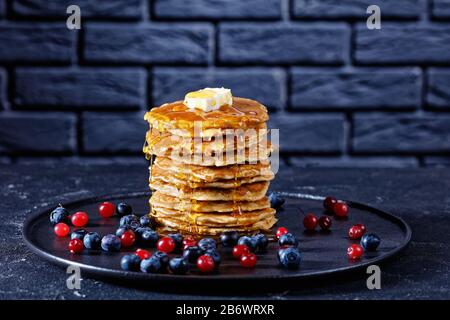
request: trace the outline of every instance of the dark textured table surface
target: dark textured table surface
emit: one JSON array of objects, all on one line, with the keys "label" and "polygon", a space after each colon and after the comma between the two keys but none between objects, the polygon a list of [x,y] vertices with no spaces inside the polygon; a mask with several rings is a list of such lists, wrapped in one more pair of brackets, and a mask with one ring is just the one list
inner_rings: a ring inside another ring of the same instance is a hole
[{"label": "dark textured table surface", "polygon": [[0,213],[1,217],[0,232],[0,299],[195,299],[220,298],[325,299],[369,299],[373,298],[388,299],[450,299],[450,261],[450,169],[351,169],[281,168],[272,186],[272,190],[287,190],[320,195],[331,195],[368,204],[395,214],[405,219],[413,230],[412,240],[408,248],[398,257],[381,266],[382,274],[382,290],[367,290],[364,273],[318,283],[298,284],[289,289],[265,293],[240,295],[236,293],[230,294],[186,294],[163,292],[158,289],[137,289],[86,278],[82,281],[80,290],[68,290],[66,284],[67,275],[64,270],[50,264],[30,252],[22,240],[21,229],[24,219],[34,211],[46,206],[89,196],[146,190],[147,170],[145,166],[120,166],[116,165],[100,166],[66,165],[56,164],[52,165],[5,165],[0,167]]}]

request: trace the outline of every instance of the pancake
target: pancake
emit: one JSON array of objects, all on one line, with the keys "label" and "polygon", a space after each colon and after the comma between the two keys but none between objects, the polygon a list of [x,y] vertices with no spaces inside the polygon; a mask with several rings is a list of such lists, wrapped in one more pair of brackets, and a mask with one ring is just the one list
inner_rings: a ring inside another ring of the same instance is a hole
[{"label": "pancake", "polygon": [[211,213],[219,213],[241,211],[249,211],[260,210],[270,208],[270,202],[267,196],[262,198],[263,199],[252,201],[241,201],[237,202],[223,201],[200,201],[182,200],[162,193],[158,191],[155,191],[149,201],[151,207],[158,207],[181,211],[190,211],[202,213],[202,212]]},{"label": "pancake", "polygon": [[225,166],[218,167],[214,166],[200,166],[184,164],[184,163],[164,157],[157,157],[154,162],[153,166],[168,172],[179,179],[183,179],[195,182],[200,182],[204,181],[207,182],[254,177],[262,175],[274,175],[271,170],[269,161],[261,161],[254,164],[245,164]]},{"label": "pancake", "polygon": [[164,217],[155,218],[155,221],[160,225],[159,230],[161,233],[165,233],[174,231],[178,231],[184,234],[204,235],[217,236],[224,232],[235,231],[246,234],[259,232],[260,231],[268,231],[278,220],[273,216],[266,219],[261,220],[251,225],[243,227],[220,227],[200,226],[196,226],[186,223],[181,222],[177,220]]},{"label": "pancake", "polygon": [[200,212],[194,212],[192,211],[188,212],[180,211],[159,207],[152,207],[151,216],[154,218],[168,218],[176,220],[182,223],[186,223],[197,226],[224,227],[242,227],[252,225],[260,221],[275,216],[275,210],[271,208],[233,214],[226,213],[226,214]]},{"label": "pancake", "polygon": [[268,190],[269,182],[258,182],[244,185],[231,189],[209,188],[196,188],[196,189],[185,187],[181,187],[151,179],[150,188],[159,191],[164,194],[181,199],[189,199],[201,201],[253,201],[262,199]]},{"label": "pancake", "polygon": [[[265,123],[269,117],[265,106],[256,101],[249,99],[233,97],[233,106],[225,105],[216,110],[208,112],[196,109],[193,110],[184,105],[182,100],[171,103],[166,103],[159,107],[152,108],[145,116],[151,127],[155,128],[162,132],[179,129],[183,131],[183,134],[176,134],[184,136],[194,136],[194,122],[201,123],[203,132],[212,129],[217,133],[227,129],[243,129],[254,128],[261,124]],[[202,133],[202,137],[206,133]]]},{"label": "pancake", "polygon": [[240,178],[224,180],[218,180],[211,182],[202,181],[200,182],[195,182],[184,179],[178,178],[156,166],[152,168],[152,172],[151,179],[165,183],[183,187],[196,188],[217,188],[230,189],[235,188],[244,184],[255,183],[253,182],[269,181],[274,178],[274,174],[263,175],[245,178]]}]

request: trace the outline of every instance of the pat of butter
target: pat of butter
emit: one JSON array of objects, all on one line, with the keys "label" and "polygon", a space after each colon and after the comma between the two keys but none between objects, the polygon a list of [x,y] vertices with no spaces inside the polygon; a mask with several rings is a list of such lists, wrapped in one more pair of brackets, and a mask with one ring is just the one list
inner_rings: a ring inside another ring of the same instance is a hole
[{"label": "pat of butter", "polygon": [[185,96],[184,103],[188,108],[193,109],[200,109],[206,112],[217,110],[224,105],[232,105],[232,95],[230,89],[222,88],[204,88],[204,89],[192,92],[187,93]]}]

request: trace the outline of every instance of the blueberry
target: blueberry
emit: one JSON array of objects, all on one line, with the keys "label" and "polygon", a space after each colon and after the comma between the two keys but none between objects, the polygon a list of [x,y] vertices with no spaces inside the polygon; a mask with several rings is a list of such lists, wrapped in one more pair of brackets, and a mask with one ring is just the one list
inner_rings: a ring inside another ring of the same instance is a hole
[{"label": "blueberry", "polygon": [[145,215],[143,216],[141,216],[139,221],[141,225],[141,226],[146,227],[150,227],[151,225],[151,220],[149,216]]},{"label": "blueberry", "polygon": [[142,232],[139,237],[139,243],[140,243],[145,246],[150,247],[155,247],[159,239],[159,236],[157,232],[153,230],[149,229]]},{"label": "blueberry", "polygon": [[196,263],[197,260],[199,256],[200,256],[203,254],[203,250],[197,246],[193,246],[186,248],[183,252],[183,258],[187,259],[190,263]]},{"label": "blueberry", "polygon": [[113,234],[108,234],[103,237],[101,241],[101,248],[105,251],[111,251],[109,252],[115,251],[119,251],[121,247],[121,242],[120,238]]},{"label": "blueberry", "polygon": [[183,258],[177,257],[179,258],[172,258],[169,263],[169,269],[172,273],[182,275],[182,274],[186,274],[189,269],[189,265],[185,259]]},{"label": "blueberry", "polygon": [[298,240],[294,235],[290,233],[286,233],[286,234],[280,236],[279,241],[278,241],[280,246],[290,246],[297,247],[299,242],[298,241]]},{"label": "blueberry", "polygon": [[169,261],[169,257],[167,253],[161,251],[157,251],[153,253],[152,257],[155,257],[159,259],[161,263],[162,268],[166,268],[168,265]]},{"label": "blueberry", "polygon": [[379,236],[375,234],[371,233],[370,233],[362,236],[360,243],[363,248],[368,251],[375,251],[378,247],[380,244],[381,240]]},{"label": "blueberry", "polygon": [[202,239],[198,241],[198,247],[205,251],[209,249],[216,249],[217,245],[216,241],[212,238],[202,238]]},{"label": "blueberry", "polygon": [[179,233],[171,233],[173,234],[168,234],[168,237],[172,238],[174,240],[175,244],[175,249],[176,251],[180,251],[183,247],[183,236]]},{"label": "blueberry", "polygon": [[70,222],[69,215],[70,217],[70,214],[68,210],[60,206],[60,207],[55,208],[50,214],[50,221],[52,225],[55,225],[61,222],[68,223]]},{"label": "blueberry", "polygon": [[98,233],[94,232],[89,232],[84,236],[83,241],[85,248],[90,249],[99,249],[101,245],[101,239]]},{"label": "blueberry", "polygon": [[234,247],[237,243],[239,239],[239,235],[238,232],[234,231],[230,231],[222,234],[221,233],[220,240],[221,244],[225,247]]},{"label": "blueberry", "polygon": [[78,239],[83,240],[83,239],[87,233],[88,232],[84,229],[80,229],[73,231],[71,234],[71,239]]},{"label": "blueberry", "polygon": [[160,259],[159,259],[156,257],[152,256],[151,258],[145,259],[140,262],[140,270],[145,273],[156,273],[161,272],[162,268]]},{"label": "blueberry", "polygon": [[257,243],[257,239],[247,236],[243,236],[239,238],[238,243],[239,244],[248,246],[249,250],[253,252],[256,250]]},{"label": "blueberry", "polygon": [[134,221],[139,222],[139,218],[135,215],[131,214],[129,215],[128,215],[121,217],[119,224],[120,227],[129,226],[133,220]]},{"label": "blueberry", "polygon": [[123,270],[130,271],[139,271],[140,267],[141,260],[140,259],[137,255],[133,254],[129,254],[122,257],[121,262],[121,267]]},{"label": "blueberry", "polygon": [[121,217],[132,214],[132,208],[129,204],[123,203],[119,203],[116,207],[116,213]]},{"label": "blueberry", "polygon": [[280,249],[278,252],[279,262],[280,260],[281,265],[288,269],[298,269],[301,261],[301,257],[300,253],[297,248],[291,247],[289,247],[284,249]]},{"label": "blueberry", "polygon": [[214,262],[216,266],[220,264],[221,260],[221,256],[220,255],[217,251],[218,250],[213,249],[209,249],[205,251],[204,255],[207,255],[213,258]]},{"label": "blueberry", "polygon": [[269,242],[267,237],[263,234],[261,233],[259,233],[253,236],[256,242],[256,249],[260,252],[265,252],[267,248]]},{"label": "blueberry", "polygon": [[115,234],[117,237],[121,237],[123,234],[124,233],[128,230],[129,230],[129,227],[120,227],[116,230]]},{"label": "blueberry", "polygon": [[128,226],[133,232],[137,230],[137,229],[141,227],[141,225],[139,221],[132,221]]},{"label": "blueberry", "polygon": [[269,194],[269,198],[271,207],[276,209],[281,207],[284,204],[285,200],[285,199],[281,197],[281,196],[273,192]]}]

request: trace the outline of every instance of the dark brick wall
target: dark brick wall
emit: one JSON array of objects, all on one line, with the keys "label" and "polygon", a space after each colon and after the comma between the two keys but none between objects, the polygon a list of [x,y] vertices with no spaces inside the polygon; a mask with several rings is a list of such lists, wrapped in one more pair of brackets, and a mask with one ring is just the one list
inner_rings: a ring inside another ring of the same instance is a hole
[{"label": "dark brick wall", "polygon": [[[56,162],[99,163],[125,162],[145,163],[141,152],[146,126],[141,116],[149,107],[184,97],[184,92],[207,86],[223,86],[232,88],[235,95],[257,99],[267,105],[271,112],[271,127],[280,128],[283,164],[297,166],[381,167],[450,166],[450,0],[121,0],[0,0],[0,163]],[[66,29],[66,7],[75,3],[81,7],[82,28],[79,32]],[[368,30],[365,24],[367,6],[374,4],[381,6],[382,30]]]}]

